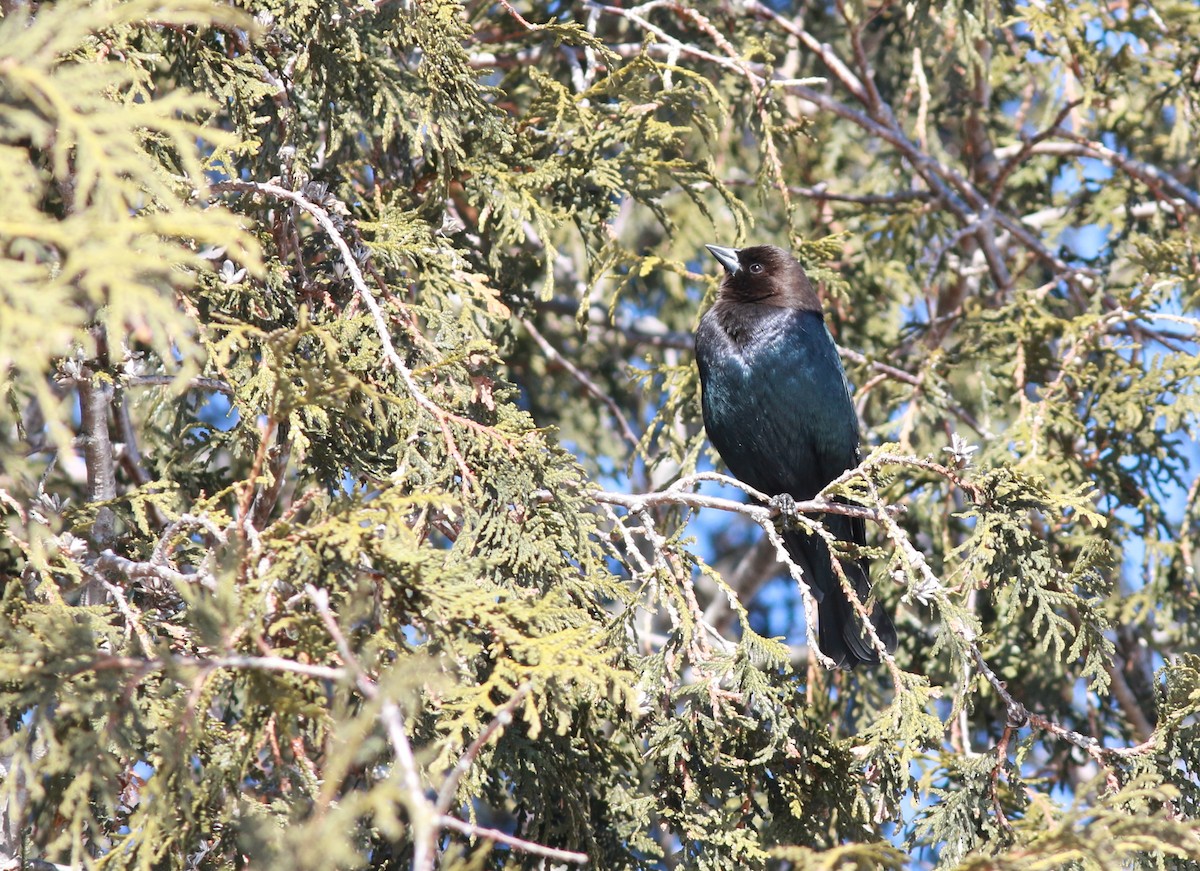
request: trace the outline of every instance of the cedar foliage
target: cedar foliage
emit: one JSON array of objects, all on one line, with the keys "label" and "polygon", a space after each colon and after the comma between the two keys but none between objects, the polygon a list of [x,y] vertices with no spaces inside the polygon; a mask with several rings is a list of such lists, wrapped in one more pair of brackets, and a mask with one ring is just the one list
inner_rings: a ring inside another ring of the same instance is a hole
[{"label": "cedar foliage", "polygon": [[[1000,2],[780,4],[298,3],[69,0],[6,5],[0,24],[0,571],[0,860],[104,868],[488,868],[588,862],[594,868],[1183,867],[1200,855],[1197,499],[1189,433],[1197,424],[1197,123],[1200,16],[1194,3]],[[713,460],[701,431],[690,335],[718,271],[701,253],[704,241],[790,244],[820,284],[867,429],[864,465],[831,490],[872,510],[875,591],[897,615],[902,647],[884,667],[853,674],[826,672],[804,641],[800,588],[773,559],[774,517],[693,489]]]}]

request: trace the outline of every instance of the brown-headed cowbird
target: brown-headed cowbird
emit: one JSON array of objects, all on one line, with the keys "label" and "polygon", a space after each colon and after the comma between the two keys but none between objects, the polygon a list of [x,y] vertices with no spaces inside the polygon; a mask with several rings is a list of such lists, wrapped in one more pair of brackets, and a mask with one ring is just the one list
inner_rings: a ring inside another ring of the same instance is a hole
[{"label": "brown-headed cowbird", "polygon": [[[737,249],[707,245],[726,270],[716,302],[702,317],[696,336],[696,351],[702,387],[703,415],[707,434],[733,475],[768,496],[807,501],[860,460],[858,421],[837,349],[825,325],[821,303],[800,264],[787,252],[771,245]],[[832,565],[829,549],[819,536],[788,527],[782,533],[790,558],[798,564],[819,603],[819,647],[841,667],[879,663],[880,654],[850,603]],[[836,538],[859,545],[866,544],[863,519],[828,513],[822,521]],[[864,605],[871,591],[865,560],[842,559],[840,565]],[[869,614],[876,633],[890,652],[896,647],[896,629],[887,614],[877,602]]]}]

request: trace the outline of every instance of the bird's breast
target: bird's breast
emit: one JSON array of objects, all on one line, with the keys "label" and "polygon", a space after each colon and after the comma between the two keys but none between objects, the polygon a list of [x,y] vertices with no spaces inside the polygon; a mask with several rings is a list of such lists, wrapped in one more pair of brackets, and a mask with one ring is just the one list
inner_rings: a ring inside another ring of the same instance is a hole
[{"label": "bird's breast", "polygon": [[798,498],[808,498],[856,460],[858,440],[856,419],[836,350],[819,313],[777,309],[765,312],[744,311],[732,320],[715,307],[703,318],[697,334],[697,359],[701,378],[704,421],[710,439],[734,475],[757,489],[771,494],[787,492]]}]

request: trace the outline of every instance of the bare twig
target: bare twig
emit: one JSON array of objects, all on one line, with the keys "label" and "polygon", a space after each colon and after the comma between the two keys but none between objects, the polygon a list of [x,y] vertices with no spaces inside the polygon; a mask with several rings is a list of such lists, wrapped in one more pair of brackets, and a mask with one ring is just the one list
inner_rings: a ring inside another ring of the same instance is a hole
[{"label": "bare twig", "polygon": [[750,0],[743,5],[747,12],[770,20],[795,38],[826,65],[836,80],[840,83],[864,106],[871,104],[871,94],[858,77],[836,54],[828,44],[821,43],[806,30],[800,22],[786,17],[756,0]]},{"label": "bare twig", "polygon": [[[811,650],[824,667],[832,668],[836,665],[820,649],[814,634],[818,624],[815,598],[802,568],[791,559],[784,540],[773,520],[783,512],[779,505],[771,503],[770,497],[737,480],[713,473],[699,473],[681,479],[664,491],[635,495],[593,491],[592,496],[598,502],[620,506],[640,515],[654,546],[656,559],[661,560],[665,542],[654,533],[648,509],[656,505],[677,504],[695,508],[710,508],[728,511],[746,516],[762,528],[770,541],[778,561],[786,566],[802,593]],[[789,515],[792,521],[819,535],[830,538],[821,525],[807,517],[803,513],[836,513],[879,521],[877,509],[820,499],[795,502]],[[737,487],[755,499],[769,504],[752,505],[718,497],[709,497],[684,490],[704,480],[711,480]],[[693,598],[688,602],[700,624],[707,625]]]},{"label": "bare twig", "polygon": [[[132,387],[155,386],[173,386],[177,384],[179,379],[175,376],[165,375],[142,375],[123,378],[123,384]],[[217,392],[227,395],[234,395],[235,391],[233,386],[222,380],[213,378],[197,377],[189,380],[186,384],[189,389],[202,390]]]},{"label": "bare twig", "polygon": [[155,659],[115,656],[101,656],[86,665],[79,671],[132,671],[146,674],[167,669],[195,669],[205,672],[221,669],[251,670],[284,673],[292,673],[323,680],[344,681],[349,675],[348,670],[307,663],[303,663],[276,656],[259,656],[227,655],[215,657],[189,657],[175,656]]},{"label": "bare twig", "polygon": [[527,30],[532,31],[543,29],[543,25],[533,24],[523,17],[511,4],[508,0],[499,0],[501,6]]},{"label": "bare twig", "polygon": [[[621,494],[594,490],[592,496],[599,503],[621,506],[633,513],[644,513],[652,506],[676,504],[689,507],[719,509],[746,516],[763,528],[776,552],[778,560],[788,566],[804,595],[806,615],[810,628],[816,625],[815,601],[804,579],[802,570],[790,560],[783,539],[773,521],[781,509],[775,505],[754,505],[682,491],[702,480],[714,480],[738,487],[753,497],[766,502],[769,498],[741,482],[713,473],[702,473],[681,479],[664,491],[640,494]],[[1140,729],[1145,740],[1131,747],[1106,748],[1096,739],[1067,728],[1042,715],[1032,712],[1013,697],[983,657],[977,638],[968,626],[959,620],[946,624],[971,652],[979,669],[1006,705],[1009,725],[1014,728],[1028,724],[1054,735],[1089,753],[1099,764],[1107,766],[1111,760],[1145,755],[1157,749],[1156,735]],[[805,517],[801,513],[831,513],[862,517],[882,524],[894,545],[903,551],[907,563],[921,575],[918,586],[932,590],[943,588],[925,560],[887,510],[815,499],[794,503],[794,519],[833,546],[836,542],[823,526]],[[874,465],[901,464],[938,474],[979,502],[984,494],[972,483],[964,480],[952,469],[929,460],[878,453],[838,478],[828,486],[835,486],[858,476]],[[897,678],[895,664],[873,631],[865,606],[839,569],[838,560],[832,560],[852,604],[856,608],[874,642]],[[810,646],[824,665],[833,665],[820,652],[811,637]]]},{"label": "bare twig", "polygon": [[488,839],[527,853],[544,857],[555,861],[579,864],[586,864],[588,860],[587,854],[552,848],[509,835],[501,831],[477,826],[446,815],[441,815],[434,820],[441,827],[451,829],[471,837]]},{"label": "bare twig", "polygon": [[434,811],[440,818],[450,810],[460,780],[474,763],[480,752],[497,732],[509,725],[517,708],[532,688],[531,684],[524,682],[461,755],[452,769],[448,772],[438,793]]},{"label": "bare twig", "polygon": [[98,571],[107,573],[112,572],[130,579],[148,579],[156,581],[182,585],[199,584],[209,589],[215,589],[216,581],[212,576],[204,572],[198,572],[194,574],[186,574],[170,568],[164,562],[139,562],[117,555],[111,550],[104,550],[95,561],[95,567]]},{"label": "bare twig", "polygon": [[594,382],[589,376],[557,350],[542,334],[528,318],[521,318],[521,322],[534,340],[550,360],[563,367],[588,393],[604,403],[620,428],[623,436],[636,452],[639,442],[626,417],[614,399]]}]

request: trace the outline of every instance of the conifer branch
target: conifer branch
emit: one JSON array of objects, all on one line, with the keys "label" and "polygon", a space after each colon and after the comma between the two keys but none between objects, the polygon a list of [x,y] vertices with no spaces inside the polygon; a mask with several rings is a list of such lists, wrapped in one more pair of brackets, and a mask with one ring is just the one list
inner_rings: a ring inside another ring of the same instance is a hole
[{"label": "conifer branch", "polygon": [[[1200,194],[1185,185],[1171,175],[1131,157],[1123,155],[1100,142],[1092,141],[1076,132],[1057,127],[1053,134],[1073,145],[1054,147],[1055,154],[1072,152],[1099,160],[1123,172],[1130,177],[1142,183],[1162,202],[1169,202],[1173,199],[1183,200],[1194,213],[1200,213]],[[1049,145],[1040,147],[1049,149]]]},{"label": "conifer branch", "polygon": [[[923,190],[903,190],[885,194],[858,194],[830,191],[825,183],[812,186],[788,185],[789,194],[810,200],[826,201],[868,206],[901,206],[908,204],[926,202],[931,198],[931,193]],[[722,179],[721,184],[727,187],[754,187],[757,183],[752,179],[735,178]],[[774,81],[771,83],[783,87],[799,84],[816,84],[812,82],[811,81]]]},{"label": "conifer branch", "polygon": [[465,490],[477,484],[476,477],[464,460],[449,426],[449,419],[477,428],[484,428],[475,422],[443,410],[426,396],[418,384],[413,373],[396,352],[382,308],[367,285],[357,261],[347,242],[335,225],[328,211],[299,192],[290,190],[272,182],[225,181],[213,185],[214,192],[235,191],[263,193],[293,203],[311,215],[334,244],[350,277],[358,297],[366,306],[372,318],[385,360],[399,375],[416,403],[437,421],[449,454],[455,461],[462,476],[462,485]]},{"label": "conifer branch", "polygon": [[203,657],[176,656],[144,659],[126,656],[100,656],[78,671],[133,671],[141,674],[172,669],[208,672],[218,669],[251,670],[280,673],[290,673],[335,682],[345,681],[350,675],[346,669],[301,662],[277,656],[255,656],[231,654],[226,656]]},{"label": "conifer branch", "polygon": [[330,608],[328,591],[306,584],[305,593],[313,605],[336,647],[349,675],[364,698],[380,704],[380,719],[383,724],[399,768],[406,792],[413,844],[413,871],[432,871],[437,835],[437,823],[433,806],[427,797],[404,724],[404,714],[394,700],[380,695],[377,683],[365,671],[341,630]]},{"label": "conifer branch", "polygon": [[[1200,411],[1195,225],[1200,199],[1186,138],[1200,95],[1200,18],[1039,2],[984,8],[966,26],[953,8],[841,0],[805,10],[766,0],[607,0],[550,10],[526,3],[277,4],[254,15],[199,0],[27,0],[0,19],[0,174],[9,182],[0,227],[0,438],[21,445],[0,457],[0,565],[8,566],[0,624],[0,768],[13,787],[0,797],[0,871],[25,847],[39,871],[63,871],[48,861],[222,867],[270,862],[259,839],[239,837],[238,808],[254,806],[255,825],[351,868],[396,861],[426,871],[449,861],[595,867],[904,864],[876,833],[891,818],[906,846],[946,865],[1168,864],[1196,853],[1196,632],[1183,617],[1194,602],[1198,505],[1188,428]],[[698,384],[691,360],[697,301],[714,289],[699,244],[795,243],[803,233],[827,267],[857,405],[893,441],[795,512],[718,476],[687,475],[706,446],[693,417]],[[829,678],[813,644],[776,637],[815,612],[804,573],[786,554],[790,524],[828,542],[855,612],[874,608],[850,561],[870,555],[879,592],[904,611],[891,668]],[[878,526],[861,552],[828,536],[845,514]],[[786,567],[800,595],[752,597],[757,577]],[[569,389],[535,403],[544,362]],[[1145,542],[1142,565],[1112,563],[1110,549]],[[517,803],[515,827],[491,821]],[[627,460],[630,487],[608,483]]]},{"label": "conifer branch", "polygon": [[[1014,218],[988,207],[989,199],[957,171],[932,157],[910,140],[900,127],[890,107],[875,94],[838,58],[826,47],[809,38],[805,41],[803,28],[760,3],[747,4],[747,11],[767,17],[803,42],[823,61],[834,76],[866,109],[866,113],[851,108],[824,93],[805,85],[789,85],[790,91],[815,105],[854,123],[866,132],[879,137],[900,150],[937,197],[955,214],[962,226],[977,236],[999,287],[1008,288],[1011,278],[993,238],[992,225],[993,220],[1059,275],[1072,282],[1093,282],[1086,270],[1072,267],[1052,252]],[[755,93],[768,81],[763,75],[735,59],[723,58],[684,44],[681,49],[707,61],[742,73]],[[606,13],[620,15],[667,40],[675,40],[635,13],[592,3]]]},{"label": "conifer branch", "polygon": [[1155,735],[1146,740],[1136,745],[1125,747],[1104,747],[1099,740],[1063,726],[1044,716],[1031,711],[1008,691],[1006,683],[998,677],[988,664],[975,641],[969,640],[968,645],[980,671],[1007,708],[1007,723],[1010,727],[1019,728],[1027,724],[1048,732],[1086,752],[1101,765],[1108,768],[1113,760],[1147,755],[1156,751],[1159,744]]},{"label": "conifer branch", "polygon": [[511,721],[512,713],[531,687],[526,684],[519,688],[467,750],[449,775],[435,801],[428,798],[404,724],[404,714],[396,703],[380,693],[377,682],[366,673],[341,630],[330,608],[327,592],[308,585],[304,590],[333,640],[346,667],[346,671],[365,698],[379,702],[381,719],[399,765],[407,793],[409,818],[413,831],[413,871],[433,871],[438,833],[442,828],[450,828],[473,837],[487,838],[523,851],[563,861],[582,863],[587,861],[586,855],[547,847],[457,820],[444,812],[452,801],[457,783],[483,747],[496,731]]},{"label": "conifer branch", "polygon": [[[708,508],[728,511],[746,516],[762,528],[775,552],[777,560],[787,566],[790,574],[801,590],[806,619],[810,651],[826,669],[835,667],[835,663],[824,654],[816,642],[817,601],[801,568],[790,557],[785,543],[774,521],[779,516],[786,515],[790,521],[804,526],[808,531],[821,536],[831,545],[834,539],[822,525],[805,516],[806,513],[833,513],[879,521],[886,511],[822,499],[793,502],[787,511],[776,501],[738,480],[714,473],[698,473],[680,479],[664,491],[635,495],[592,491],[591,496],[599,502],[624,507],[632,514],[638,514],[659,558],[667,550],[666,543],[655,531],[648,509],[658,505],[682,505],[693,508]],[[714,481],[737,487],[765,505],[752,505],[718,497],[709,497],[684,490],[706,480]],[[836,572],[850,594],[850,599],[865,617],[867,613],[837,561],[831,560]],[[688,603],[699,626],[709,626],[692,592]],[[875,645],[891,660],[867,619],[868,630]],[[685,598],[690,592],[685,588]]]},{"label": "conifer branch", "polygon": [[[826,668],[833,665],[821,652],[811,633],[817,622],[816,601],[803,576],[802,570],[791,559],[773,520],[785,511],[770,499],[742,482],[712,473],[701,473],[683,478],[663,491],[635,495],[596,491],[590,493],[597,502],[619,506],[641,515],[648,532],[652,521],[646,513],[651,506],[672,505],[723,510],[748,517],[763,529],[776,552],[777,559],[786,565],[802,591],[811,650]],[[974,656],[980,671],[1007,706],[1009,728],[1032,724],[1088,752],[1104,765],[1107,759],[1145,755],[1157,747],[1156,736],[1143,730],[1143,742],[1127,748],[1104,748],[1098,740],[1065,727],[1044,716],[1031,711],[1013,697],[983,657],[977,636],[959,621],[951,619],[946,626]],[[823,526],[802,515],[806,513],[832,513],[869,519],[883,525],[891,542],[903,551],[907,564],[922,575],[918,588],[923,599],[945,588],[885,507],[871,508],[817,499],[794,503],[788,519],[802,523],[809,531],[822,537],[830,548],[837,548],[836,540]],[[854,479],[873,465],[902,464],[935,472],[981,500],[982,492],[946,466],[918,458],[881,454],[867,458],[861,466],[843,473],[831,486]],[[899,669],[870,625],[869,614],[837,560],[830,561],[850,601],[893,674],[897,692],[902,692]],[[682,491],[704,480],[713,480],[740,488],[766,505],[754,505]],[[656,553],[665,549],[665,542],[656,538]],[[871,487],[878,503],[879,494]]]}]

